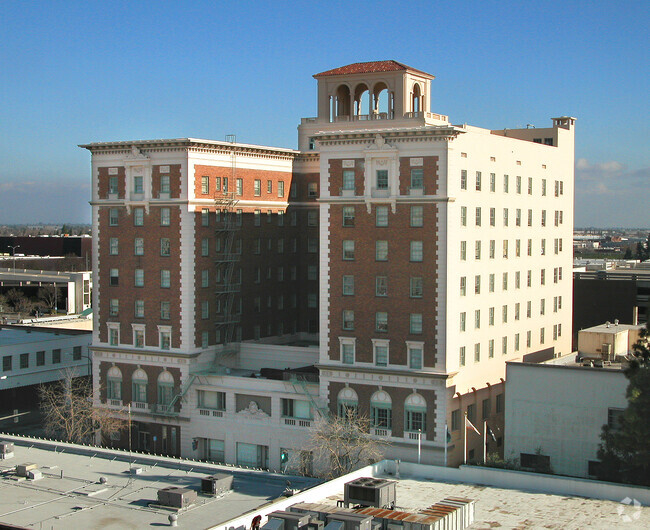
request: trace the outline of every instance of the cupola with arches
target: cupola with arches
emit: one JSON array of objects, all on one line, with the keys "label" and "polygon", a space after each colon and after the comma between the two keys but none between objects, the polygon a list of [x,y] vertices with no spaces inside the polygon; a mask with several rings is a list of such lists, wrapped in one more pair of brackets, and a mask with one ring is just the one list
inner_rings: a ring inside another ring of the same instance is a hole
[{"label": "cupola with arches", "polygon": [[424,113],[429,110],[430,82],[434,77],[426,73],[393,60],[356,63],[319,73],[313,76],[318,80],[318,122],[336,122],[405,119],[417,117],[424,117]]}]

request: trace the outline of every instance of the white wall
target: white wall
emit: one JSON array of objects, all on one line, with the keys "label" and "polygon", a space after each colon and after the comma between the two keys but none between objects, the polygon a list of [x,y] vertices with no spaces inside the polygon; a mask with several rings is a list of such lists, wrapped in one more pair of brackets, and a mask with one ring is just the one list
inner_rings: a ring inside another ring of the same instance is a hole
[{"label": "white wall", "polygon": [[627,402],[625,395],[627,380],[622,372],[614,369],[509,363],[507,369],[505,408],[505,459],[517,457],[522,453],[534,454],[539,447],[542,454],[550,456],[550,462],[554,473],[583,477],[588,477],[588,460],[596,461],[602,426],[607,422],[608,408],[626,408]]}]

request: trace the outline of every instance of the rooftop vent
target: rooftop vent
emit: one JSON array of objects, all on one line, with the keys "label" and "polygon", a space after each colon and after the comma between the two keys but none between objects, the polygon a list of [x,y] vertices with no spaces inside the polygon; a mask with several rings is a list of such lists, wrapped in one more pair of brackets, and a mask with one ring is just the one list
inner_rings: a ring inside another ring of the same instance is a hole
[{"label": "rooftop vent", "polygon": [[0,441],[0,460],[8,459],[14,457],[14,443],[5,441]]}]

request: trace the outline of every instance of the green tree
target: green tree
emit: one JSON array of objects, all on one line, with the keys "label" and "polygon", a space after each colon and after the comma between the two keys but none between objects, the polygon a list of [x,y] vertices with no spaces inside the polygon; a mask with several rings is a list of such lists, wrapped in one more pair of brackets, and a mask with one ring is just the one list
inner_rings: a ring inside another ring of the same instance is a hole
[{"label": "green tree", "polygon": [[626,249],[624,256],[624,259],[632,259],[632,252],[630,247],[628,246]]},{"label": "green tree", "polygon": [[632,358],[625,374],[629,382],[626,393],[628,405],[619,420],[619,425],[613,426],[604,425],[601,437],[602,442],[598,452],[598,457],[601,463],[597,478],[604,480],[650,486],[650,418],[650,322],[648,322],[638,342],[634,345]]}]

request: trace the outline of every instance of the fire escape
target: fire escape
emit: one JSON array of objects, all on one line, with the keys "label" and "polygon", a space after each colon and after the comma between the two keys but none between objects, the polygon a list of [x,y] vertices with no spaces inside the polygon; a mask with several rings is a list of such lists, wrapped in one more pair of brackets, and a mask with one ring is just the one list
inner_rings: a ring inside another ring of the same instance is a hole
[{"label": "fire escape", "polygon": [[[241,239],[237,237],[242,225],[242,214],[238,213],[236,208],[238,201],[235,197],[236,177],[236,156],[233,148],[230,154],[231,162],[231,168],[230,189],[224,178],[223,194],[215,200],[215,205],[217,214],[216,233],[218,251],[215,259],[216,271],[216,285],[215,290],[217,311],[215,324],[222,347],[215,360],[217,365],[220,356],[231,355],[237,353],[239,338],[236,333],[237,326],[241,319],[241,300],[237,295],[241,288],[241,272],[239,268],[241,253]],[[236,137],[228,135],[227,140],[234,144]]]}]

